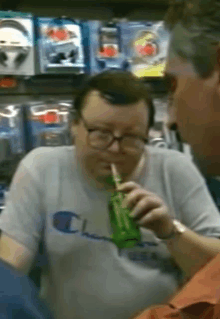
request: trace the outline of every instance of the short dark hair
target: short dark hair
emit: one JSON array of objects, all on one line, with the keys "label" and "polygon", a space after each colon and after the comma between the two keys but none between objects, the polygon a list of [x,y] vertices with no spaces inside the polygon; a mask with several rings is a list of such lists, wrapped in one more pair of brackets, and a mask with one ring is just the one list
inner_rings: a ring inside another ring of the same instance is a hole
[{"label": "short dark hair", "polygon": [[145,100],[149,115],[148,120],[148,129],[154,125],[154,121],[155,111],[152,99],[148,90],[142,81],[130,72],[126,71],[118,71],[108,70],[94,76],[87,80],[87,81],[82,88],[75,98],[74,103],[74,110],[75,114],[74,119],[76,123],[80,120],[85,101],[85,99],[91,91],[95,90],[99,91],[102,97],[107,100],[113,105],[127,106],[130,104],[138,102],[141,100]]},{"label": "short dark hair", "polygon": [[219,20],[220,11],[219,0],[170,0],[170,6],[164,18],[166,28],[174,33],[171,43],[172,48],[176,54],[192,63],[200,77],[204,79],[209,77],[212,73],[218,61],[219,55],[218,47],[220,40],[220,18]]}]

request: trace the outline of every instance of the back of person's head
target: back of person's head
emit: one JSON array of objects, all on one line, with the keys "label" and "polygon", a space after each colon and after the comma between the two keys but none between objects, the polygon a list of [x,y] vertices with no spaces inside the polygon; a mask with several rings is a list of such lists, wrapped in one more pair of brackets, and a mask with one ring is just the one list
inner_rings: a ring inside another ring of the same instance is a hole
[{"label": "back of person's head", "polygon": [[165,17],[165,25],[172,32],[171,45],[175,53],[180,57],[192,63],[199,76],[204,79],[209,77],[213,72],[218,60],[219,51],[218,49],[220,41],[220,5],[219,0],[174,0],[170,0],[170,7]]},{"label": "back of person's head", "polygon": [[101,97],[105,99],[113,105],[122,106],[120,107],[131,105],[140,101],[143,100],[145,101],[149,116],[148,129],[154,125],[154,116],[155,112],[152,99],[149,92],[144,84],[141,80],[135,76],[130,72],[126,71],[118,71],[108,70],[104,72],[94,76],[87,80],[87,81],[82,88],[75,98],[74,103],[74,108],[75,114],[74,119],[76,123],[80,120],[83,109],[85,105],[86,98],[90,92],[94,91],[98,91]]}]

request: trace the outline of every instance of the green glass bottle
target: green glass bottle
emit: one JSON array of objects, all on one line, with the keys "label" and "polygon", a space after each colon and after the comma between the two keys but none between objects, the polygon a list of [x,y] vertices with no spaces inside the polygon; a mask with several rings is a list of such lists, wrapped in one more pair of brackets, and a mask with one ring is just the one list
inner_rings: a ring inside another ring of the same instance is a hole
[{"label": "green glass bottle", "polygon": [[[116,191],[111,195],[111,199],[109,203],[109,211],[110,221],[113,233],[111,237],[113,241],[119,249],[126,248],[131,248],[137,245],[137,243],[141,241],[141,235],[139,227],[129,215],[130,211],[129,209],[122,207],[122,202],[124,198],[123,192]],[[117,182],[121,179],[118,175]]]}]

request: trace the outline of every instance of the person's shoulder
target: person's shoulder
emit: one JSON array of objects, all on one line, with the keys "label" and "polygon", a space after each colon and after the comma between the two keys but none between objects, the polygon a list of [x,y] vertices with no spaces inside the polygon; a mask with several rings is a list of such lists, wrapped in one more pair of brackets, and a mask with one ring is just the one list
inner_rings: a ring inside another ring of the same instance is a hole
[{"label": "person's shoulder", "polygon": [[204,184],[204,178],[196,165],[192,160],[192,159],[185,155],[185,154],[175,150],[150,147],[148,150],[149,153],[151,158],[152,158],[151,163],[153,163],[154,167],[158,168],[159,166],[163,168],[164,171],[171,176],[172,176],[172,179],[179,178],[186,180],[197,179],[198,184],[199,183]]},{"label": "person's shoulder", "polygon": [[192,160],[188,156],[181,152],[176,150],[159,148],[154,147],[150,146],[151,147],[147,147],[148,151],[149,156],[150,154],[151,161],[155,166],[160,165],[162,165],[166,170],[171,172],[182,171],[186,170],[196,172],[194,171],[198,171],[197,167],[196,166]]},{"label": "person's shoulder", "polygon": [[171,161],[171,162],[179,160],[182,161],[189,161],[190,163],[190,160],[185,154],[180,152],[176,150],[161,148],[159,148],[151,146],[147,146],[147,150],[150,155],[155,158],[159,158],[166,161]]},{"label": "person's shoulder", "polygon": [[27,169],[31,170],[35,168],[41,168],[50,166],[56,163],[64,158],[69,156],[70,152],[73,152],[73,146],[60,146],[58,147],[40,147],[35,149],[31,151],[24,157],[22,161],[22,165],[26,167]]}]

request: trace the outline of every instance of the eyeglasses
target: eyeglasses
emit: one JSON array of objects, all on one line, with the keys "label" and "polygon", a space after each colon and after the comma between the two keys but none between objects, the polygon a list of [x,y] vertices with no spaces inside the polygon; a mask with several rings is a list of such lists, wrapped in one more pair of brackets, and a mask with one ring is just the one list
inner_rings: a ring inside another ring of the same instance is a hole
[{"label": "eyeglasses", "polygon": [[81,116],[82,121],[88,133],[88,144],[95,149],[104,150],[111,146],[115,140],[119,141],[122,149],[128,151],[138,151],[143,150],[145,145],[148,141],[148,139],[140,136],[129,134],[124,135],[120,137],[115,137],[111,131],[105,129],[93,128],[95,129],[90,129],[84,118]]}]

